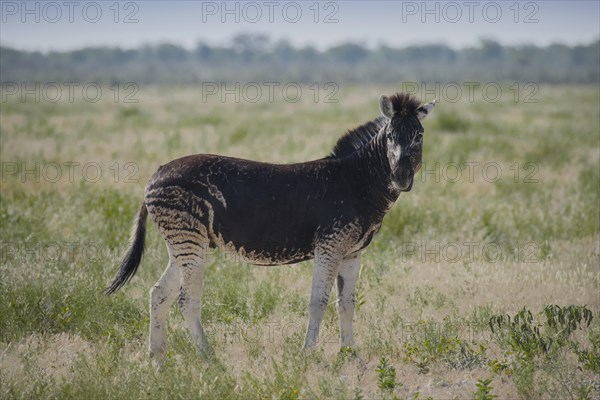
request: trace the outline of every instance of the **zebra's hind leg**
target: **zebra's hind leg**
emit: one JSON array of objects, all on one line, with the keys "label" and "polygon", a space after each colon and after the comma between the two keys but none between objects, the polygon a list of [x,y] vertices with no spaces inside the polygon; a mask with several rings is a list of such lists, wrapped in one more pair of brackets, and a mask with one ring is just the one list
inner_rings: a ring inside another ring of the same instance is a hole
[{"label": "zebra's hind leg", "polygon": [[180,279],[179,269],[174,264],[171,255],[168,265],[161,277],[153,287],[150,292],[150,339],[149,350],[150,356],[156,360],[161,365],[166,354],[166,347],[165,336],[167,315],[172,304],[176,297]]},{"label": "zebra's hind leg", "polygon": [[201,313],[201,301],[205,264],[203,258],[200,254],[187,253],[178,258],[178,264],[181,274],[181,281],[180,294],[178,303],[189,331],[196,346],[199,352],[203,356],[208,356],[212,354],[212,350],[209,344],[200,319]]}]

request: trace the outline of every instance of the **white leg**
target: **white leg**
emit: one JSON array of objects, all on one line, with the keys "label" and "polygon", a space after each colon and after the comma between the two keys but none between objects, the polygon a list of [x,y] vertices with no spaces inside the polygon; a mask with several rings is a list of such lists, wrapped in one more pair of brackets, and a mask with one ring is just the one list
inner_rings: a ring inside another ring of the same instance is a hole
[{"label": "white leg", "polygon": [[181,285],[179,301],[179,305],[192,338],[198,349],[201,354],[207,354],[211,351],[203,328],[200,320],[201,304],[201,298],[203,285],[204,263],[198,258],[195,262],[185,263],[180,267],[181,271]]},{"label": "white leg", "polygon": [[360,253],[350,258],[344,259],[341,264],[337,277],[338,303],[338,308],[340,328],[340,343],[341,347],[349,347],[354,345],[353,334],[353,320],[355,305],[355,288],[360,269]]},{"label": "white leg", "polygon": [[162,362],[166,353],[165,331],[166,329],[166,318],[170,308],[177,295],[180,277],[178,268],[174,265],[171,259],[168,265],[161,277],[153,287],[150,292],[150,343],[149,348],[150,356],[158,360],[157,361]]},{"label": "white leg", "polygon": [[329,297],[339,266],[340,261],[338,257],[333,256],[325,252],[321,252],[317,249],[315,257],[315,261],[309,306],[309,319],[307,331],[303,348],[308,349],[314,347],[318,341],[320,326],[323,316],[327,306]]}]

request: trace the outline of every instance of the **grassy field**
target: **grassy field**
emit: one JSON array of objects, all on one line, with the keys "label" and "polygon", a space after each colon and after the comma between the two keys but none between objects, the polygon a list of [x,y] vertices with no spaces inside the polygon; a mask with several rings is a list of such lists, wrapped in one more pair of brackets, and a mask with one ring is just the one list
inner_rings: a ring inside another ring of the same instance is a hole
[{"label": "grassy field", "polygon": [[198,88],[140,88],[136,103],[115,102],[109,95],[96,102],[3,101],[0,113],[2,175],[0,197],[1,252],[0,281],[0,398],[245,398],[382,398],[423,399],[558,398],[577,399],[600,398],[600,213],[600,101],[598,87],[540,87],[532,103],[506,95],[495,104],[476,95],[474,101],[441,102],[425,124],[424,164],[411,193],[403,194],[385,219],[380,233],[364,253],[355,316],[356,348],[339,352],[335,295],[326,313],[320,346],[311,352],[300,351],[306,322],[312,263],[280,267],[256,267],[240,264],[227,254],[211,253],[206,279],[202,314],[216,356],[203,361],[195,352],[176,304],[169,319],[168,360],[159,372],[148,359],[148,292],[167,264],[166,248],[150,222],[145,259],[132,283],[113,297],[100,294],[116,270],[147,180],[162,163],[190,153],[216,153],[273,162],[294,162],[323,157],[343,132],[378,115],[378,96],[394,89],[371,87],[342,87],[335,97],[339,103],[316,102],[308,95],[295,103],[282,101],[238,102],[204,101]]}]

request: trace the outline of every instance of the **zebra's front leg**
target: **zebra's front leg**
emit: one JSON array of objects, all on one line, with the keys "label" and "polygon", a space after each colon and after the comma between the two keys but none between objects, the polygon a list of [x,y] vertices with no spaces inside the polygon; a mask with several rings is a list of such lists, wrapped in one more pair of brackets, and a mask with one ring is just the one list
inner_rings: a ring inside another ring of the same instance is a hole
[{"label": "zebra's front leg", "polygon": [[315,257],[315,261],[309,306],[309,318],[307,331],[303,348],[308,349],[314,347],[318,341],[321,322],[328,303],[329,295],[330,295],[334,280],[339,268],[341,257],[337,257],[326,252],[317,250]]},{"label": "zebra's front leg", "polygon": [[353,332],[353,319],[355,307],[355,289],[360,269],[360,253],[347,258],[342,261],[337,277],[338,305],[340,332],[340,347],[350,347],[354,345]]}]

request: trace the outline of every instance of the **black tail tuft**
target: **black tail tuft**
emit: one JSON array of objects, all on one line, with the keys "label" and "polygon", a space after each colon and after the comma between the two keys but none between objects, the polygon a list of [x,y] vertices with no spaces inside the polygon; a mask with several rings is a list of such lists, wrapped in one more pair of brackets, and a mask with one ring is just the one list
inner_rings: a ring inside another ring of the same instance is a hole
[{"label": "black tail tuft", "polygon": [[135,274],[141,261],[144,250],[145,234],[146,229],[147,209],[145,203],[142,203],[135,223],[129,247],[122,262],[119,270],[116,275],[104,291],[105,294],[109,295],[115,292],[128,282]]}]

